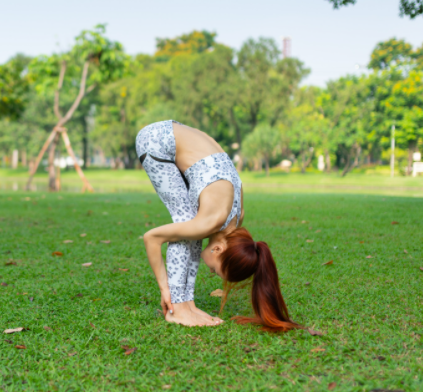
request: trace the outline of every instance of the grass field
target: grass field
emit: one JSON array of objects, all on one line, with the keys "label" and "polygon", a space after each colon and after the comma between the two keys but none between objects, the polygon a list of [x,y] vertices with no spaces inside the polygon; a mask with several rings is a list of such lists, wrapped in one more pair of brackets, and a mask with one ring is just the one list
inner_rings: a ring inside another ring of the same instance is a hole
[{"label": "grass field", "polygon": [[[9,391],[229,391],[361,391],[384,390],[423,391],[423,261],[422,242],[423,198],[334,194],[280,194],[246,193],[245,198],[245,224],[257,240],[266,240],[270,246],[278,265],[282,290],[293,320],[322,333],[315,337],[303,330],[280,335],[263,333],[251,326],[238,326],[229,320],[232,315],[249,313],[249,305],[243,294],[232,297],[223,311],[224,325],[211,328],[191,328],[167,324],[159,314],[159,291],[147,261],[141,235],[151,227],[169,222],[168,213],[153,193],[100,194],[55,194],[3,192],[0,197],[0,329],[23,327],[28,330],[12,334],[0,334],[0,390]],[[221,300],[208,294],[222,285],[220,278],[210,276],[202,263],[197,281],[196,305],[215,315]],[[64,256],[53,256],[51,252],[62,252]],[[125,350],[137,347],[126,356]]]},{"label": "grass field", "polygon": [[[267,178],[264,172],[240,172],[245,192],[253,192],[282,193],[293,192],[302,193],[306,192],[321,193],[341,193],[374,194],[413,196],[423,197],[423,175],[415,178],[396,175],[393,179],[388,175],[374,171],[369,174],[357,173],[351,173],[342,178],[339,174],[305,173],[287,173],[272,169],[271,175]],[[97,192],[124,192],[133,191],[154,192],[145,171],[139,170],[125,170],[91,169],[84,172]],[[25,189],[25,185],[28,175],[27,171],[23,169],[16,170],[0,169],[0,190]],[[69,171],[62,171],[61,175],[62,185],[64,190],[80,192],[81,182],[74,170]],[[33,182],[37,190],[47,191],[47,173],[38,173],[35,177]]]}]

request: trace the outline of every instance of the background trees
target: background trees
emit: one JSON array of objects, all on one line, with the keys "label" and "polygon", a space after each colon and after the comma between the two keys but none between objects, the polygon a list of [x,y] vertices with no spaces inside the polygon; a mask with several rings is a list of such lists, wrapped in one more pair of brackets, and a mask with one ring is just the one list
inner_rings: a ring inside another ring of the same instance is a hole
[{"label": "background trees", "polygon": [[[404,175],[410,172],[413,153],[423,149],[423,46],[415,49],[405,41],[394,38],[377,44],[369,60],[370,73],[361,77],[349,76],[328,82],[325,88],[304,85],[304,79],[310,71],[299,59],[282,57],[275,41],[267,38],[248,39],[238,51],[218,42],[214,32],[196,31],[176,37],[157,39],[157,52],[152,55],[139,54],[131,58],[124,52],[121,45],[106,38],[104,26],[97,26],[94,30],[82,32],[76,39],[74,47],[65,53],[31,59],[19,54],[0,67],[0,154],[10,157],[12,149],[20,150],[24,166],[34,161],[38,148],[49,132],[60,132],[65,122],[70,130],[76,154],[89,164],[129,168],[139,167],[134,146],[135,137],[139,129],[150,123],[171,118],[201,129],[216,139],[230,156],[237,159],[238,169],[261,170],[263,164],[267,173],[283,160],[291,160],[294,170],[305,172],[316,167],[318,157],[323,155],[326,172],[337,170],[344,176],[356,167],[385,163],[390,154],[391,125],[396,126],[397,152]],[[54,160],[63,149],[54,134],[48,160],[51,190],[55,183]]]}]

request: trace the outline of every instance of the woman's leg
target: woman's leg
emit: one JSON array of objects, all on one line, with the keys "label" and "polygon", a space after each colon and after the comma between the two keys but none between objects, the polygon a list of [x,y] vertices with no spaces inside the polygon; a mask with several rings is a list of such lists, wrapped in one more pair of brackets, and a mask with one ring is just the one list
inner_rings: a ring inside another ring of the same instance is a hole
[{"label": "woman's leg", "polygon": [[[182,222],[190,220],[195,217],[189,202],[188,193],[185,183],[176,165],[172,163],[166,163],[157,161],[151,156],[147,154],[145,159],[143,165],[158,195],[167,208],[172,218],[173,222]],[[194,241],[183,240],[169,243],[166,256],[169,289],[170,289],[172,303],[178,303],[187,302],[186,293],[193,297],[193,286],[198,268],[199,258],[192,264],[192,242],[198,242]],[[192,286],[192,290],[187,291],[187,282],[188,274],[190,277],[190,288]]]},{"label": "woman's leg", "polygon": [[197,275],[200,262],[200,257],[202,250],[202,240],[196,241],[191,241],[190,246],[190,259],[188,265],[187,282],[185,292],[185,297],[186,301],[194,301],[194,293],[196,277]]}]

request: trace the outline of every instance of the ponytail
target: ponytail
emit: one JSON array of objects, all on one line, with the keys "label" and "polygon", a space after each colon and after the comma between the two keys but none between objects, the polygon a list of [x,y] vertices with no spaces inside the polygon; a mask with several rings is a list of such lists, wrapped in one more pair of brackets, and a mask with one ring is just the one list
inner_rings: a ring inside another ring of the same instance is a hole
[{"label": "ponytail", "polygon": [[262,325],[262,330],[273,332],[285,332],[295,328],[302,328],[300,325],[290,320],[288,311],[280,290],[278,274],[275,262],[267,243],[260,241],[254,242],[249,232],[244,228],[238,228],[226,236],[227,248],[223,253],[221,257],[222,263],[222,271],[228,282],[239,282],[248,278],[253,275],[251,297],[255,317],[251,317],[237,316],[232,318],[239,324],[245,324],[249,323]]}]

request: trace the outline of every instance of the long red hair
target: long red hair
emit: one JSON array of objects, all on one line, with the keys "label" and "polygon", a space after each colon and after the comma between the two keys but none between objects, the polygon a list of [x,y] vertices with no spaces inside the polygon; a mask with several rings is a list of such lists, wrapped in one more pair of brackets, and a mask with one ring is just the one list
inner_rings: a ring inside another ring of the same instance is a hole
[{"label": "long red hair", "polygon": [[240,282],[252,276],[252,284],[251,299],[255,317],[251,317],[237,316],[233,318],[237,323],[242,324],[250,323],[262,325],[262,329],[271,332],[285,332],[295,328],[303,328],[300,325],[292,321],[289,316],[288,310],[281,293],[276,265],[270,250],[266,242],[261,241],[255,242],[247,229],[240,227],[225,236],[227,247],[221,256],[222,265],[221,268],[227,282]]}]

